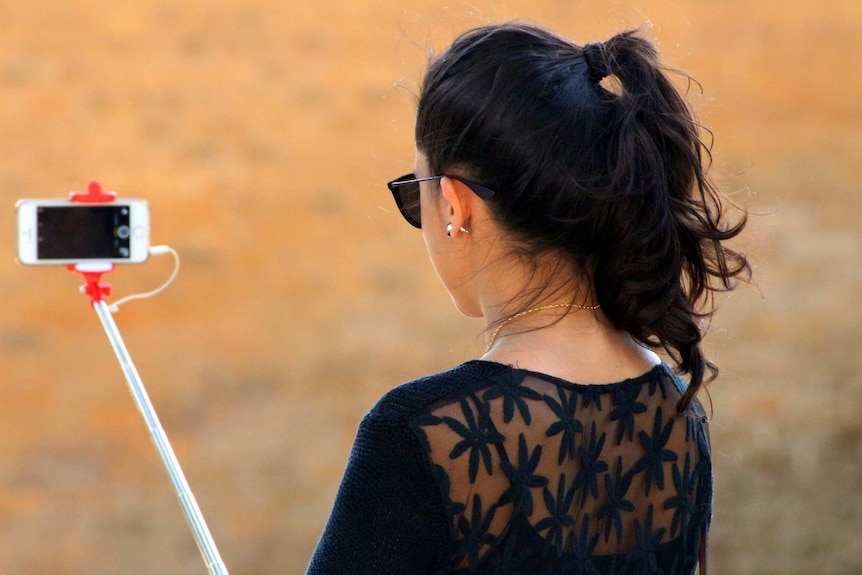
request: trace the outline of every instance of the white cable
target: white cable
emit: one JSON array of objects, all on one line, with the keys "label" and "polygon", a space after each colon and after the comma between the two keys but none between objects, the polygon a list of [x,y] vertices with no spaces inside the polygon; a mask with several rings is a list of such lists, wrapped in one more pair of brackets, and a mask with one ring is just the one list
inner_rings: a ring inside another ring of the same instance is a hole
[{"label": "white cable", "polygon": [[117,312],[120,305],[131,300],[148,298],[158,294],[168,287],[174,280],[179,272],[180,264],[180,259],[178,253],[169,246],[163,245],[161,246],[153,246],[149,248],[149,255],[163,255],[169,253],[174,256],[174,268],[169,278],[159,287],[151,291],[127,296],[110,305],[108,309],[112,314]]}]

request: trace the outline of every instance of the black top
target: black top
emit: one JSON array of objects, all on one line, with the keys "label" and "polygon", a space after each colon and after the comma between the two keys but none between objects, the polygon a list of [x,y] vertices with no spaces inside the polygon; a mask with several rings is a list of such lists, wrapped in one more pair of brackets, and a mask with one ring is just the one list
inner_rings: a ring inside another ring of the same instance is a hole
[{"label": "black top", "polygon": [[307,571],[308,575],[434,573],[615,575],[692,574],[696,566],[701,540],[705,540],[711,516],[712,475],[706,419],[697,401],[686,414],[678,415],[674,406],[684,391],[684,383],[663,363],[639,377],[612,384],[580,385],[542,374],[484,361],[471,361],[447,371],[401,385],[385,395],[362,420],[330,518]]}]

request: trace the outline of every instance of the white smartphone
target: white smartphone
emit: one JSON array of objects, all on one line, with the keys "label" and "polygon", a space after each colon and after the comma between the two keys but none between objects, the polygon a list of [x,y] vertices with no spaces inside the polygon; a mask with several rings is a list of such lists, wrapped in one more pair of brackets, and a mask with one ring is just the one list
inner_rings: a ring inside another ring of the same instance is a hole
[{"label": "white smartphone", "polygon": [[31,265],[70,264],[97,261],[117,263],[141,263],[147,259],[149,253],[150,221],[147,200],[123,198],[109,203],[82,203],[64,199],[31,199],[19,200],[16,205],[18,224],[18,259],[21,263]]}]

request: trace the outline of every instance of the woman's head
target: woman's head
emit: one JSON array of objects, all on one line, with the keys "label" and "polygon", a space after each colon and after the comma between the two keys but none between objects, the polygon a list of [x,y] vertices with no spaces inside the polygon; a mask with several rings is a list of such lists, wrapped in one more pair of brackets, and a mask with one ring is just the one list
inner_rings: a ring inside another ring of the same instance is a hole
[{"label": "woman's head", "polygon": [[[701,319],[711,314],[710,291],[731,289],[733,278],[749,269],[745,258],[720,244],[741,232],[745,219],[734,226],[724,224],[720,200],[706,176],[702,158],[710,153],[699,137],[699,127],[681,95],[659,67],[653,44],[631,32],[618,34],[605,43],[579,46],[543,29],[521,23],[486,26],[464,33],[429,67],[420,93],[415,137],[418,150],[431,175],[456,174],[495,192],[486,202],[488,212],[519,257],[558,261],[559,270],[588,289],[612,323],[650,347],[664,347],[691,378],[692,385],[680,408],[686,407],[704,379],[705,370],[716,371],[700,352]],[[617,87],[607,90],[600,81],[610,75]]]},{"label": "woman's head", "polygon": [[[417,112],[416,135],[417,149],[424,155],[431,173],[440,175],[457,169],[496,192],[498,197],[489,204],[500,224],[513,234],[533,244],[537,238],[534,211],[558,214],[557,206],[566,192],[605,184],[594,180],[606,158],[607,145],[601,145],[609,136],[607,112],[602,105],[596,83],[589,80],[590,72],[580,48],[539,28],[509,24],[484,27],[465,33],[431,65],[424,79]],[[587,196],[571,194],[574,200],[579,201]]]}]

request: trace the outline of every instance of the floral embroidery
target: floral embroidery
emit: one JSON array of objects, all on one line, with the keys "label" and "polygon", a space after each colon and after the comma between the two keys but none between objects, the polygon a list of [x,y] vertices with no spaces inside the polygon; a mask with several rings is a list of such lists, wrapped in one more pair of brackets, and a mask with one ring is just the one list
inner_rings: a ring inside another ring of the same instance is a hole
[{"label": "floral embroidery", "polygon": [[548,478],[535,474],[542,452],[542,447],[537,445],[532,454],[528,451],[524,434],[519,434],[518,464],[517,468],[507,461],[501,462],[501,468],[511,482],[511,486],[501,497],[499,501],[500,506],[516,501],[515,513],[522,511],[528,516],[533,515],[533,502],[531,488],[546,487],[548,483]]},{"label": "floral embroidery", "polygon": [[645,489],[648,496],[654,479],[659,489],[664,489],[664,479],[663,462],[670,461],[676,461],[678,455],[673,451],[665,447],[670,437],[674,421],[669,419],[666,426],[662,428],[662,414],[660,406],[656,411],[652,437],[643,430],[639,432],[639,437],[645,451],[644,455],[633,468],[633,472],[638,473],[642,471],[646,471]]},{"label": "floral embroidery", "polygon": [[594,420],[591,425],[590,443],[588,447],[579,447],[578,451],[581,461],[581,467],[574,481],[573,487],[582,491],[581,504],[585,501],[588,494],[592,494],[594,498],[599,498],[598,487],[598,475],[608,470],[608,464],[600,459],[601,452],[603,448],[605,440],[605,432],[597,439],[596,424]]},{"label": "floral embroidery", "polygon": [[629,554],[627,561],[635,565],[636,569],[635,573],[645,575],[658,572],[658,566],[656,554],[666,528],[661,528],[654,532],[652,524],[653,520],[653,506],[649,505],[645,521],[643,527],[638,519],[634,519],[634,529],[638,544],[637,548]]},{"label": "floral embroidery", "polygon": [[616,406],[609,416],[611,420],[619,420],[617,440],[617,445],[621,444],[624,437],[628,434],[628,440],[632,442],[635,425],[635,415],[646,412],[646,405],[638,401],[639,391],[639,387],[627,386],[621,388],[614,393],[614,401]]},{"label": "floral embroidery", "polygon": [[556,499],[545,486],[543,493],[545,505],[550,515],[536,524],[535,528],[538,532],[549,530],[548,544],[555,547],[558,556],[562,554],[564,535],[567,528],[573,525],[574,521],[569,512],[573,501],[575,490],[573,485],[567,490],[565,485],[566,481],[565,474],[561,474],[559,480]]},{"label": "floral embroidery", "polygon": [[[483,394],[483,399],[487,401],[501,397],[504,399],[503,404],[504,422],[508,423],[512,420],[516,406],[525,424],[530,425],[531,419],[529,408],[524,399],[540,400],[541,396],[533,390],[527,387],[522,387],[520,384],[523,379],[523,373],[518,377],[501,377],[495,379],[501,384],[491,388]],[[512,373],[517,375],[517,371]]]},{"label": "floral embroidery", "polygon": [[458,531],[462,538],[459,547],[459,553],[468,556],[468,564],[471,569],[475,567],[479,559],[479,553],[484,545],[493,545],[498,539],[488,531],[496,511],[496,506],[492,506],[483,514],[481,496],[476,493],[473,497],[471,517],[469,522],[464,515],[460,516],[458,522]]},{"label": "floral embroidery", "polygon": [[[522,572],[553,575],[690,575],[697,565],[697,545],[707,532],[711,512],[712,478],[706,421],[693,413],[677,414],[674,403],[684,388],[663,366],[642,377],[606,386],[571,386],[555,378],[543,379],[541,375],[499,365],[496,372],[435,406],[449,406],[444,415],[434,407],[416,414],[410,421],[411,429],[431,462],[431,473],[441,493],[442,507],[451,520],[452,546],[450,568],[480,575],[514,575]],[[452,467],[452,461],[467,456],[467,465]]]},{"label": "floral embroidery", "polygon": [[636,508],[633,502],[625,498],[630,486],[633,475],[627,472],[623,475],[623,469],[622,457],[618,457],[615,476],[605,475],[605,481],[608,500],[601,508],[598,515],[600,519],[606,519],[604,537],[604,541],[608,543],[611,530],[615,530],[617,541],[622,540],[622,517],[621,512],[634,512]]},{"label": "floral embroidery", "polygon": [[696,510],[696,504],[693,498],[695,485],[698,478],[691,468],[691,455],[686,452],[683,470],[681,471],[676,463],[673,468],[673,480],[676,490],[676,494],[667,499],[664,504],[664,509],[675,509],[670,531],[671,537],[676,536],[679,531],[684,535],[687,529],[688,519]]},{"label": "floral embroidery", "polygon": [[442,419],[449,427],[464,439],[455,445],[449,455],[450,459],[456,459],[469,449],[469,472],[470,482],[474,483],[477,475],[480,455],[488,473],[492,474],[492,457],[488,444],[494,444],[502,442],[504,438],[494,429],[487,404],[481,403],[474,398],[479,411],[479,416],[477,420],[467,399],[462,399],[460,403],[467,426],[454,418],[446,417]]},{"label": "floral embroidery", "polygon": [[567,455],[574,458],[576,449],[575,434],[583,431],[583,425],[575,416],[577,408],[577,397],[574,393],[567,395],[562,388],[558,388],[560,402],[555,401],[552,397],[545,395],[544,400],[560,420],[555,422],[547,429],[546,434],[549,437],[562,433],[558,459],[558,463],[562,463]]},{"label": "floral embroidery", "polygon": [[579,535],[576,538],[573,530],[569,535],[570,559],[562,566],[561,575],[602,575],[591,559],[599,539],[599,535],[595,534],[590,538],[589,523],[589,516],[587,513],[583,518]]}]

